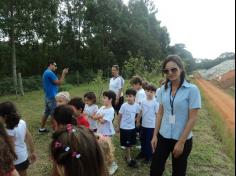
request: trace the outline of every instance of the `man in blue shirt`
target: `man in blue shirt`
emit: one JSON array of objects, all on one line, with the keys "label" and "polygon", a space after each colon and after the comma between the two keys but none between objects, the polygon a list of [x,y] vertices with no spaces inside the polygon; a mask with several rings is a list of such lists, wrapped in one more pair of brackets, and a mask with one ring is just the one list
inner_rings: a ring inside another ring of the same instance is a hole
[{"label": "man in blue shirt", "polygon": [[46,122],[49,115],[52,115],[56,106],[56,102],[55,97],[58,92],[58,86],[64,82],[65,76],[68,72],[68,68],[63,69],[60,79],[58,79],[54,72],[57,68],[56,62],[52,61],[48,62],[48,67],[44,72],[42,78],[43,87],[45,95],[45,110],[41,120],[41,125],[39,131],[39,133],[42,133],[49,132],[45,127]]}]

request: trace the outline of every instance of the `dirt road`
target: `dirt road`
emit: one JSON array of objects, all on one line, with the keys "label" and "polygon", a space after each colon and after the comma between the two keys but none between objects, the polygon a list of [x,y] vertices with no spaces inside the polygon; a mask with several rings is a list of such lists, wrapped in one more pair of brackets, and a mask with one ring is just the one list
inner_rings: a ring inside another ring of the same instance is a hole
[{"label": "dirt road", "polygon": [[215,106],[215,110],[220,113],[221,117],[224,118],[225,121],[228,126],[233,133],[235,129],[235,103],[234,99],[227,94],[223,92],[223,91],[216,87],[208,81],[204,79],[195,77],[195,79],[198,85],[203,90],[204,94],[209,101],[214,108]]}]

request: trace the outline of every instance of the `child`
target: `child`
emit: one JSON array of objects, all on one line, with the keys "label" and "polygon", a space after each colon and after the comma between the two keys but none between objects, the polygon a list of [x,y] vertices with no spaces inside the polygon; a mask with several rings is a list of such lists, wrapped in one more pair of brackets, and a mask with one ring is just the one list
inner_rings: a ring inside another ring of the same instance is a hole
[{"label": "child", "polygon": [[103,136],[101,135],[97,135],[98,141],[99,144],[103,151],[105,159],[105,162],[108,168],[109,174],[109,175],[113,175],[116,171],[118,169],[118,165],[115,163],[114,158],[114,154],[113,156],[114,150],[114,145],[113,147],[112,142],[110,138],[108,137]]},{"label": "child", "polygon": [[16,170],[14,166],[13,161],[17,159],[17,157],[14,150],[13,143],[7,134],[7,133],[2,123],[0,122],[0,158],[0,175],[3,176],[19,176],[17,171]]},{"label": "child", "polygon": [[69,92],[65,91],[63,91],[58,93],[57,93],[55,97],[56,101],[56,106],[68,104],[68,103],[70,100],[70,96]]},{"label": "child", "polygon": [[60,176],[108,176],[108,172],[105,163],[103,153],[101,149],[93,132],[82,126],[77,127],[79,128],[68,127],[61,129],[57,131],[53,134],[52,141],[50,145],[50,150],[51,156],[58,172]]},{"label": "child", "polygon": [[[156,87],[150,84],[146,88],[146,93],[147,99],[142,102],[141,105],[141,113],[140,115],[142,116],[141,135],[141,151],[138,158],[136,159],[140,159],[144,158],[146,160],[144,161],[147,165],[151,160],[152,156],[152,151],[151,142],[153,134],[155,127],[156,121],[156,117],[159,107],[159,102],[158,104],[156,100],[155,102],[155,97]],[[140,117],[139,117],[137,122],[137,126],[140,126]]]},{"label": "child", "polygon": [[[131,79],[130,84],[132,85],[133,89],[137,91],[135,99],[135,102],[139,104],[140,106],[143,100],[144,101],[146,99],[146,95],[144,90],[142,86],[143,84],[142,78],[138,76],[135,76]],[[140,127],[136,127],[137,138],[141,139],[140,138],[141,129]],[[138,145],[135,147],[139,149],[142,147],[139,145]],[[140,122],[141,124],[142,122],[142,116]]]},{"label": "child", "polygon": [[126,93],[127,102],[122,105],[118,115],[118,124],[120,128],[120,142],[121,146],[125,146],[126,148],[126,155],[125,157],[128,163],[128,166],[133,167],[137,167],[136,161],[131,158],[131,149],[136,143],[136,132],[135,125],[136,117],[138,116],[140,109],[139,105],[136,102],[135,104],[135,99],[136,91],[132,89],[128,89],[127,88]]},{"label": "child", "polygon": [[142,86],[143,80],[142,82],[142,78],[138,76],[135,76],[131,79],[130,83],[133,88],[137,93],[136,92],[135,102],[139,104],[140,106],[142,102],[142,101],[146,99],[146,95],[144,90]]},{"label": "child", "polygon": [[72,105],[73,109],[74,109],[74,113],[76,117],[78,127],[80,125],[87,127],[85,128],[89,128],[89,122],[88,122],[86,117],[83,113],[85,105],[82,99],[83,98],[76,97],[74,98],[72,98],[68,104],[71,105]]},{"label": "child", "polygon": [[157,100],[159,90],[161,89],[161,86],[165,84],[165,78],[164,80],[163,78],[159,80],[159,86],[160,86],[156,91],[155,98],[158,103],[158,98]]},{"label": "child", "polygon": [[103,92],[103,106],[100,108],[95,116],[95,120],[96,119],[98,123],[98,127],[97,132],[102,135],[110,137],[115,134],[115,132],[114,127],[112,122],[114,118],[115,113],[114,110],[113,106],[115,102],[116,96],[116,94],[112,91],[107,91]]},{"label": "child", "polygon": [[[31,161],[32,164],[36,159],[36,156],[33,143],[32,137],[30,133],[27,128],[25,121],[21,119],[13,103],[9,102],[4,102],[0,104],[0,117],[2,122],[5,123],[8,135],[11,137],[14,142],[15,146],[15,150],[17,157],[17,158],[14,162],[15,167],[18,172],[20,176],[26,176],[27,174],[27,169]],[[28,148],[29,150],[30,153],[28,154]]]},{"label": "child", "polygon": [[88,118],[89,126],[90,124],[90,129],[95,132],[97,131],[97,123],[95,119],[94,118],[98,110],[98,106],[94,103],[96,103],[96,94],[95,96],[94,92],[88,92],[84,95],[84,99],[85,105],[84,111]]},{"label": "child", "polygon": [[74,116],[74,111],[72,107],[68,105],[61,105],[57,107],[56,107],[54,111],[52,121],[54,128],[55,131],[60,130],[58,129],[64,128],[67,124],[71,124],[76,126],[77,124],[76,119],[72,116]]},{"label": "child", "polygon": [[[52,119],[53,126],[54,131],[58,131],[72,125],[77,126],[77,123],[73,116],[74,116],[74,112],[73,108],[69,105],[61,105],[57,107],[56,107],[53,114]],[[56,168],[55,162],[54,164],[53,162],[53,167],[51,176],[59,176],[59,174]]]}]

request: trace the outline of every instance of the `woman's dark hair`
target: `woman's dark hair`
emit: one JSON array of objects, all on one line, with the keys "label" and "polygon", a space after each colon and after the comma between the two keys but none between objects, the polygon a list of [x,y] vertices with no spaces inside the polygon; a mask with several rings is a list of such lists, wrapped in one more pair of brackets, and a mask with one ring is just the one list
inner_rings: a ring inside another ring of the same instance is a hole
[{"label": "woman's dark hair", "polygon": [[5,121],[6,127],[8,129],[14,129],[18,124],[20,120],[20,115],[19,115],[15,106],[12,102],[8,101],[0,103],[0,116],[2,116]]},{"label": "woman's dark hair", "polygon": [[4,175],[12,170],[14,165],[13,162],[13,161],[17,159],[17,156],[16,156],[13,143],[7,134],[6,130],[5,129],[3,124],[1,122],[0,124],[0,175]]},{"label": "woman's dark hair", "polygon": [[131,95],[136,96],[136,91],[133,89],[127,89],[125,93],[127,95]]},{"label": "woman's dark hair", "polygon": [[[171,61],[177,64],[177,65],[182,71],[180,75],[180,83],[179,87],[181,87],[185,79],[185,73],[183,64],[180,57],[177,55],[168,55],[164,61],[162,65],[162,70],[164,70],[167,63]],[[170,79],[166,78],[165,83],[165,89],[169,88],[168,87],[168,84],[169,80]]]},{"label": "woman's dark hair", "polygon": [[99,145],[95,136],[92,131],[81,126],[77,128],[71,129],[68,130],[68,127],[55,132],[53,135],[51,144],[50,145],[50,152],[53,159],[56,164],[63,167],[65,172],[65,176],[108,176],[108,172],[106,167],[103,153]]},{"label": "woman's dark hair", "polygon": [[85,105],[82,98],[78,97],[76,97],[72,98],[69,102],[68,105],[70,105],[74,106],[77,110],[81,110],[83,112]]},{"label": "woman's dark hair", "polygon": [[103,92],[103,96],[108,97],[108,99],[112,99],[112,105],[114,108],[116,97],[116,95],[114,91],[108,90],[110,91],[105,91]]},{"label": "woman's dark hair", "polygon": [[74,112],[71,106],[67,105],[61,105],[57,107],[56,107],[53,114],[53,119],[59,124],[63,125],[70,124],[77,125],[76,119],[74,117]]},{"label": "woman's dark hair", "polygon": [[97,103],[96,102],[96,96],[94,92],[87,92],[86,94],[85,92],[84,98],[86,98],[92,101],[93,104]]}]

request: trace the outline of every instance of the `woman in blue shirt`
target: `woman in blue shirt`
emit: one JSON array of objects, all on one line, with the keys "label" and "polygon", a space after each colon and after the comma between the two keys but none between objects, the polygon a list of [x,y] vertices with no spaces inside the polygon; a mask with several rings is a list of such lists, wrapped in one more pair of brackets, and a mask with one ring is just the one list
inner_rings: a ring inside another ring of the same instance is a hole
[{"label": "woman in blue shirt", "polygon": [[198,111],[201,107],[201,98],[199,90],[196,85],[190,83],[185,80],[185,74],[183,65],[180,57],[176,55],[169,55],[163,62],[162,72],[166,75],[166,80],[165,85],[162,86],[157,96],[157,100],[159,101],[160,105],[157,117],[156,125],[152,140],[151,142],[154,154],[150,170],[150,176],[160,176],[164,173],[165,165],[166,161],[170,153],[172,153],[172,164],[173,170],[172,176],[185,176],[187,167],[187,160],[192,148],[192,129],[197,119],[197,115]]}]

